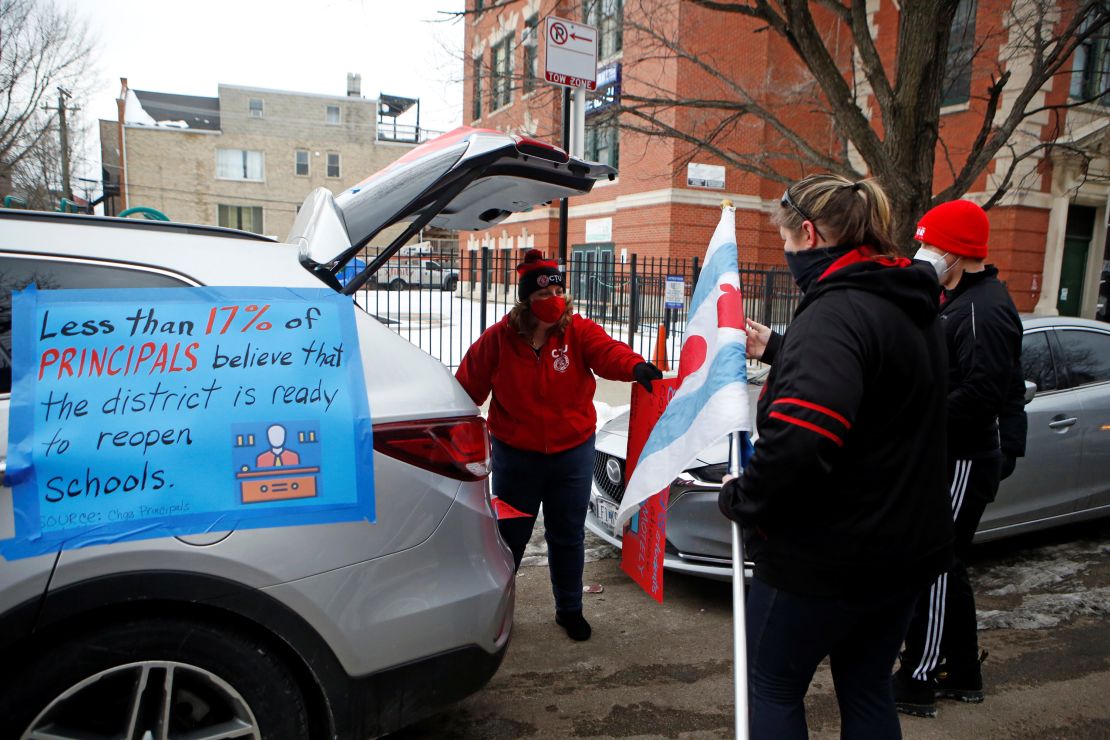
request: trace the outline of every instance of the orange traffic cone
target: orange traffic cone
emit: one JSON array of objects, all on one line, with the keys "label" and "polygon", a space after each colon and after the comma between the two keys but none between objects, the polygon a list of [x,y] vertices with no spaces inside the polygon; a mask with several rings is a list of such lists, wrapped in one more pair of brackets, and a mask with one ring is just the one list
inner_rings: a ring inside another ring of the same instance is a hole
[{"label": "orange traffic cone", "polygon": [[668,372],[669,368],[666,345],[667,333],[665,324],[660,324],[654,353],[653,362],[661,371]]}]

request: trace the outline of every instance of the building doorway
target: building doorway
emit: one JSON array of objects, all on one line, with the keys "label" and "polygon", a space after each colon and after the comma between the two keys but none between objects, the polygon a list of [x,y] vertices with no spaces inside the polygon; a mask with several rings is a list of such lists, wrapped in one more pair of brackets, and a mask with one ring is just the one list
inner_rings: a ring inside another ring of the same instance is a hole
[{"label": "building doorway", "polygon": [[1057,304],[1058,313],[1063,316],[1079,316],[1083,306],[1084,288],[1089,252],[1095,229],[1096,208],[1087,206],[1070,205],[1065,231],[1064,250],[1061,267],[1060,287]]},{"label": "building doorway", "polygon": [[612,242],[591,244],[573,245],[571,256],[571,292],[576,302],[591,306],[607,306],[612,297],[614,281],[614,258],[615,246]]}]

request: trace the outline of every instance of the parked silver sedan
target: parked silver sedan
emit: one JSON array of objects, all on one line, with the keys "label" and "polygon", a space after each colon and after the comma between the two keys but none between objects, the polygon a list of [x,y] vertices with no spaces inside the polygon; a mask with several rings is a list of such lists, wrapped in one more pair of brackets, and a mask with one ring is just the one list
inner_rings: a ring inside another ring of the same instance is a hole
[{"label": "parked silver sedan", "polygon": [[[986,508],[974,541],[980,542],[1110,514],[1110,325],[1090,320],[1061,317],[1025,317],[1022,362],[1027,391],[1028,438],[1026,456],[1018,461],[1014,474],[1002,483],[995,501]],[[719,579],[732,578],[730,526],[717,508],[717,497],[723,475],[727,472],[728,443],[723,441],[707,449],[671,484],[664,566],[670,570]],[[628,413],[624,413],[603,426],[597,437],[593,484],[587,526],[593,533],[619,548],[621,540],[612,534],[612,520],[623,493],[623,475],[627,444]],[[751,390],[752,404],[760,387],[758,377]]]}]

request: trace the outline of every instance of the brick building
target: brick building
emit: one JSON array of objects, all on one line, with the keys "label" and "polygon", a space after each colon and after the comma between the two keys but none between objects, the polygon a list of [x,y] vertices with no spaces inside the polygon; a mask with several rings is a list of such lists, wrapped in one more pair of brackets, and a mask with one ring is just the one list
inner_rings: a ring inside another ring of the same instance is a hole
[{"label": "brick building", "polygon": [[[732,14],[719,14],[679,0],[533,0],[499,1],[467,0],[464,123],[561,141],[561,89],[543,82],[542,20],[550,14],[585,22],[599,30],[599,86],[587,105],[585,156],[617,166],[619,178],[570,203],[568,241],[572,259],[620,260],[628,254],[687,258],[702,255],[718,219],[721,199],[728,198],[737,206],[739,258],[752,263],[782,264],[782,242],[768,217],[781,198],[782,184],[737,169],[674,138],[647,135],[628,128],[629,113],[617,124],[614,101],[666,91],[680,100],[721,97],[723,85],[691,60],[662,56],[642,28],[650,26],[652,34],[678,40],[695,57],[712,58],[719,71],[750,88],[764,86],[770,104],[782,104],[782,117],[816,149],[833,152],[837,142],[827,117],[807,115],[812,106],[804,101],[781,103],[782,91],[804,89],[809,76],[783,38],[772,32],[755,33],[762,23]],[[1110,94],[1096,102],[1069,109],[1056,118],[1048,110],[1025,120],[1017,134],[1025,143],[1055,139],[1087,153],[1082,160],[1058,149],[1020,163],[1013,188],[990,212],[992,261],[998,264],[1020,310],[1094,316],[1100,276],[1110,263],[1106,239],[1110,174]],[[962,0],[954,24],[948,66],[952,75],[940,121],[943,145],[957,162],[973,144],[986,103],[970,91],[984,89],[1000,63],[1018,84],[1030,74],[1013,31],[999,21],[1009,0]],[[488,246],[516,257],[524,248],[537,247],[552,255],[557,252],[558,210],[557,205],[514,216],[486,232],[462,236],[461,250]],[[1062,103],[1107,90],[1110,55],[1105,39],[1096,39],[1082,49],[1028,107]],[[893,59],[900,13],[894,0],[869,0],[868,20],[879,55]],[[761,121],[737,126],[729,148],[754,154],[782,145],[772,126]],[[1011,161],[1005,147],[964,197],[985,204]],[[667,113],[666,123],[680,131],[697,131],[706,118],[695,109],[678,108]],[[954,180],[945,156],[938,152],[933,182],[938,192]],[[828,45],[841,69],[852,70],[854,49],[847,42]],[[861,74],[854,90],[866,109],[870,93]],[[999,102],[1003,117],[1015,102],[1009,86]],[[1063,2],[1056,17],[1065,19],[1072,6]]]},{"label": "brick building", "polygon": [[[146,206],[161,211],[174,221],[225,226],[285,238],[305,197],[313,188],[324,187],[337,194],[397,159],[429,134],[410,123],[398,125],[396,115],[417,101],[389,96],[368,99],[361,96],[359,75],[348,75],[348,95],[336,96],[220,84],[217,97],[203,97],[127,89],[125,80],[121,99],[127,100],[121,121],[100,120],[101,151],[105,191],[118,194],[105,199],[105,215],[114,215],[125,207]],[[121,140],[126,153],[122,180],[119,154]]]}]

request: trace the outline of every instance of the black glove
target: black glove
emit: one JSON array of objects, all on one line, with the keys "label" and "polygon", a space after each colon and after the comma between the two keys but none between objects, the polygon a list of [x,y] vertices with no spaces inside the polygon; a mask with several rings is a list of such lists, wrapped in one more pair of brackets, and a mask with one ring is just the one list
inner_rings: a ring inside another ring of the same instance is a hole
[{"label": "black glove", "polygon": [[641,362],[634,367],[632,372],[635,381],[640,383],[648,392],[652,392],[652,381],[662,379],[664,374],[654,365],[648,362]]},{"label": "black glove", "polygon": [[1004,452],[1001,465],[1000,480],[1004,480],[1011,476],[1016,466],[1017,457]]},{"label": "black glove", "polygon": [[732,509],[739,486],[739,478],[735,478],[722,485],[718,497],[718,507],[722,514],[727,518],[734,521],[738,520]]}]

